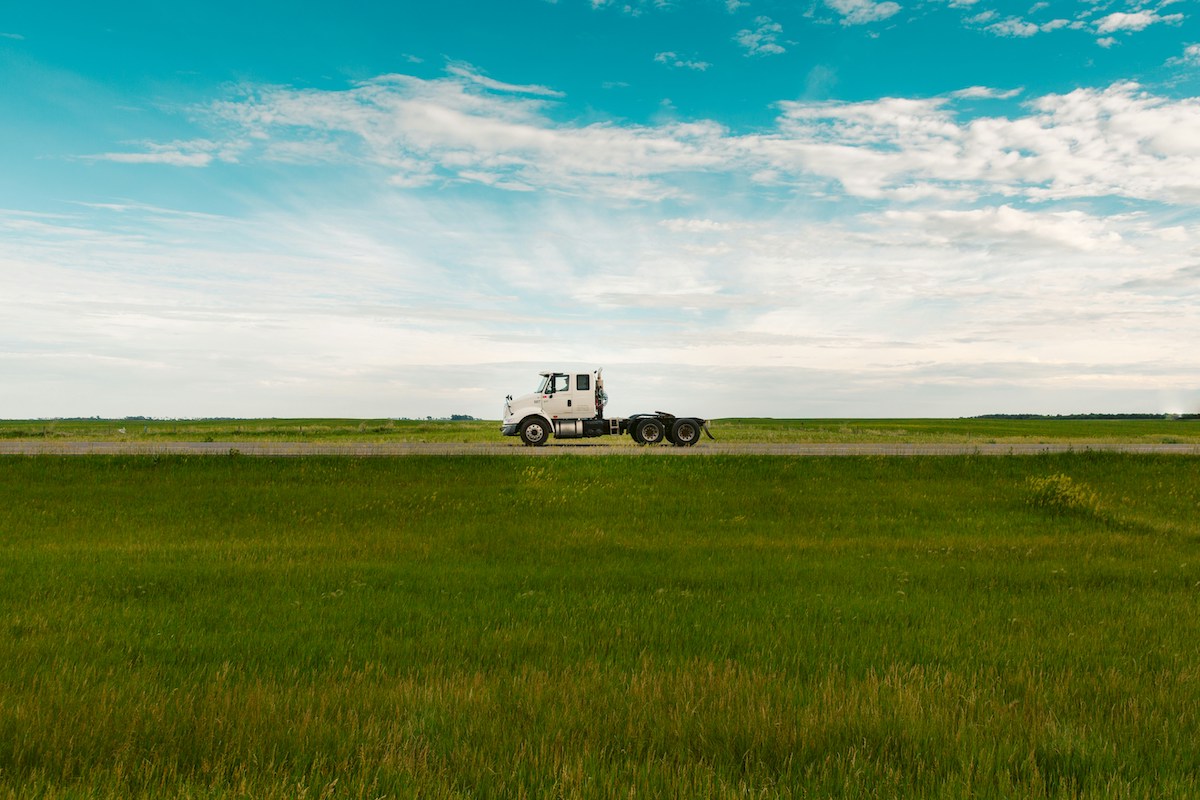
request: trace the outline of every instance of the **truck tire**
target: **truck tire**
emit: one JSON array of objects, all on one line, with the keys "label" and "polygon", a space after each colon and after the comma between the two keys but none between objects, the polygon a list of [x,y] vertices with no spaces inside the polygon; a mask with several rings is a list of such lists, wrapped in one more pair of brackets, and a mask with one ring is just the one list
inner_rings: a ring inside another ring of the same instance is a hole
[{"label": "truck tire", "polygon": [[521,425],[519,433],[521,441],[527,446],[542,446],[546,444],[552,434],[552,426],[545,420],[539,417],[529,417]]},{"label": "truck tire", "polygon": [[644,419],[637,427],[636,436],[640,443],[650,445],[655,445],[660,443],[664,437],[665,430],[663,425],[658,419]]},{"label": "truck tire", "polygon": [[677,419],[673,425],[671,435],[672,442],[677,446],[692,446],[696,444],[699,439],[700,432],[700,428],[696,421],[691,419]]}]

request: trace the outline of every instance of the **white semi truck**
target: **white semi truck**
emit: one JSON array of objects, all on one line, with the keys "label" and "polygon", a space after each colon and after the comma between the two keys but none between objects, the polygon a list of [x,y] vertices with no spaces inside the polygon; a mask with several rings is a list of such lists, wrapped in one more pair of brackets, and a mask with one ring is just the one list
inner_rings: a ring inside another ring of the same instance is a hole
[{"label": "white semi truck", "polygon": [[698,441],[702,432],[712,438],[705,420],[694,417],[679,417],[663,412],[636,414],[628,418],[606,418],[603,412],[608,399],[603,387],[602,369],[588,372],[572,371],[548,371],[540,373],[541,380],[536,391],[516,398],[509,395],[506,399],[501,433],[506,436],[519,436],[526,446],[543,446],[551,437],[566,439],[628,434],[639,444],[652,445],[667,441],[677,446],[692,446]]}]

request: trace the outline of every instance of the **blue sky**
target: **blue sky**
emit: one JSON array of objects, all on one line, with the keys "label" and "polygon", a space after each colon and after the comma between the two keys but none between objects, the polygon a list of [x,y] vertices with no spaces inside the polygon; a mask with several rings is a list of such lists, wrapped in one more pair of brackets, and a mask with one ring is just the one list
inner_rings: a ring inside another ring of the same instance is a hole
[{"label": "blue sky", "polygon": [[956,416],[995,412],[1200,411],[1200,10],[1195,2],[931,0],[681,0],[654,2],[513,0],[508,2],[293,4],[29,4],[0,13],[0,419],[64,416],[497,416],[505,393],[529,390],[540,368],[604,366],[614,414],[660,409],[710,416]]}]

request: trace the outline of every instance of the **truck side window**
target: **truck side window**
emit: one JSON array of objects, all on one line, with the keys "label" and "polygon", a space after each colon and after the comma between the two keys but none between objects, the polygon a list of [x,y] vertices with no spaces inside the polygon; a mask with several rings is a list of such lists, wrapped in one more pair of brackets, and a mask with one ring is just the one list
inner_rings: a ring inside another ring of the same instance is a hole
[{"label": "truck side window", "polygon": [[565,391],[569,389],[569,375],[563,374],[554,375],[555,380],[554,387],[554,392]]},{"label": "truck side window", "polygon": [[587,374],[580,374],[576,376],[576,391],[587,391],[590,387],[590,376]]}]

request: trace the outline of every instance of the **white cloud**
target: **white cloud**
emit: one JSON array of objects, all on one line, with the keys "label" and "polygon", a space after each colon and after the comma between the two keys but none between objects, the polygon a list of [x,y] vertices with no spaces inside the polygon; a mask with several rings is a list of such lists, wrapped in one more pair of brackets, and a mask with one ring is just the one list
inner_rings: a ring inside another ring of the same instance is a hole
[{"label": "white cloud", "polygon": [[23,35],[14,33],[0,32],[0,38],[4,38],[14,40],[21,41],[25,39]]},{"label": "white cloud", "polygon": [[1104,90],[1080,89],[1065,95],[1048,95],[1030,102],[1031,113],[1016,118],[979,117],[965,121],[956,120],[949,97],[920,100],[890,98],[862,103],[781,103],[780,136],[757,143],[778,174],[819,173],[835,179],[850,193],[871,198],[885,197],[913,184],[1040,199],[1114,196],[1186,204],[1200,204],[1200,99],[1174,100],[1150,95],[1134,84],[1125,83]]},{"label": "white cloud", "polygon": [[1120,12],[1115,12],[1103,17],[1097,21],[1095,26],[1098,33],[1105,34],[1123,31],[1140,31],[1153,24],[1160,23],[1168,23],[1173,24],[1182,21],[1184,17],[1180,13],[1161,16],[1155,11],[1140,10],[1132,13]]},{"label": "white cloud", "polygon": [[664,51],[656,54],[654,58],[655,62],[664,64],[673,68],[680,68],[689,69],[697,71],[705,71],[712,65],[708,62],[694,59],[687,59],[680,57],[677,53],[670,51]]},{"label": "white cloud", "polygon": [[1183,20],[1184,14],[1159,14],[1170,2],[1160,4],[1159,11],[1141,9],[1125,12],[1111,12],[1097,19],[1092,19],[1100,5],[1090,2],[1072,19],[1059,17],[1044,21],[1029,18],[1049,9],[1049,3],[1039,2],[1030,7],[1025,16],[1010,15],[1002,19],[995,9],[986,9],[964,19],[968,25],[979,26],[998,36],[1013,38],[1026,38],[1063,29],[1083,30],[1089,29],[1102,36],[1098,43],[1103,47],[1111,47],[1116,41],[1110,34],[1125,32],[1136,32],[1158,23],[1177,24]]},{"label": "white cloud", "polygon": [[974,86],[959,90],[951,93],[951,97],[967,99],[1010,99],[1022,93],[1022,89],[1000,90],[988,87],[978,86]]},{"label": "white cloud", "polygon": [[91,157],[97,160],[104,160],[118,163],[137,164],[161,164],[173,166],[192,167],[206,167],[213,161],[211,154],[205,153],[185,153],[177,151],[162,150],[154,152],[134,153],[122,153],[118,152],[102,154]]},{"label": "white cloud", "polygon": [[1200,66],[1200,44],[1189,44],[1184,49],[1182,55],[1169,60],[1168,63],[1175,65],[1192,66]]},{"label": "white cloud", "polygon": [[880,2],[873,0],[825,0],[826,5],[841,14],[843,25],[861,25],[889,18],[900,11],[901,7],[898,3],[887,0]]},{"label": "white cloud", "polygon": [[1070,20],[1058,18],[1041,23],[1036,23],[1019,17],[1013,16],[997,21],[995,12],[989,11],[968,19],[968,23],[984,25],[986,30],[998,36],[1014,38],[1028,38],[1041,33],[1047,33],[1073,25]]},{"label": "white cloud", "polygon": [[336,142],[319,139],[314,140],[286,141],[269,142],[265,145],[263,156],[268,160],[285,163],[304,164],[336,163],[341,160],[342,154]]},{"label": "white cloud", "polygon": [[736,230],[745,226],[737,223],[720,222],[709,219],[688,219],[684,218],[663,220],[658,224],[671,231],[677,233],[718,233]]},{"label": "white cloud", "polygon": [[472,83],[494,91],[536,95],[548,97],[564,97],[562,92],[538,85],[520,85],[505,83],[491,79],[483,75],[470,65],[461,63],[451,63],[447,68],[447,72],[467,80]]},{"label": "white cloud", "polygon": [[589,0],[592,9],[614,9],[634,17],[641,17],[646,8],[663,9],[669,9],[675,7],[677,0],[625,0],[621,3],[614,0]]},{"label": "white cloud", "polygon": [[1023,38],[1031,37],[1040,32],[1039,26],[1015,17],[1011,17],[990,25],[986,28],[996,35]]},{"label": "white cloud", "polygon": [[715,167],[722,157],[712,144],[724,135],[723,129],[710,122],[651,127],[596,124],[580,126],[554,124],[544,114],[546,100],[496,91],[457,74],[452,78],[429,81],[399,75],[383,76],[338,93],[272,87],[250,90],[243,98],[216,103],[207,110],[225,124],[240,129],[239,138],[251,142],[320,138],[322,159],[326,158],[330,141],[340,148],[343,160],[373,165],[391,172],[395,186],[416,186],[459,180],[518,190],[534,186],[553,191],[594,194],[621,199],[660,199],[678,193],[659,179],[660,175]]},{"label": "white cloud", "polygon": [[742,29],[735,37],[735,41],[747,50],[747,55],[774,55],[786,52],[785,48],[778,43],[778,38],[782,31],[782,26],[765,16],[759,16],[754,20],[756,27],[752,29]]},{"label": "white cloud", "polygon": [[774,129],[738,135],[710,121],[662,123],[657,125],[579,124],[552,120],[548,98],[488,88],[457,73],[437,81],[387,75],[338,91],[299,90],[282,87],[248,88],[239,96],[195,110],[228,137],[146,145],[135,152],[93,156],[114,161],[200,167],[220,160],[251,165],[256,161],[354,165],[376,172],[379,184],[409,189],[470,183],[501,191],[565,194],[619,203],[694,200],[697,192],[723,191],[739,183],[808,195],[840,194],[910,203],[962,203],[985,197],[1040,201],[1111,197],[1187,205],[1200,204],[1200,99],[1158,97],[1131,83],[1032,98],[1012,116],[978,116],[977,99],[1013,99],[1018,91],[975,86],[935,98],[887,98],[859,103],[782,101]]},{"label": "white cloud", "polygon": [[865,198],[949,202],[987,196],[1041,200],[1114,196],[1167,203],[1200,204],[1200,99],[1155,97],[1132,82],[1030,99],[1021,115],[992,117],[959,115],[960,101],[1015,98],[1017,91],[975,86],[935,98],[887,98],[859,103],[785,101],[774,130],[738,135],[710,121],[664,123],[659,125],[577,124],[552,121],[544,97],[491,89],[456,73],[439,81],[386,75],[339,92],[263,87],[201,109],[230,138],[146,145],[137,152],[92,156],[112,161],[202,166],[218,161],[353,164],[383,172],[381,179],[400,189],[473,183],[508,191],[538,191],[628,201],[688,200],[698,176],[717,181],[742,180],[809,193],[829,189]]},{"label": "white cloud", "polygon": [[[804,211],[810,200],[749,217],[734,216],[727,195],[687,204],[687,216],[666,218],[634,208],[603,209],[589,200],[545,195],[517,211],[444,192],[418,196],[382,191],[349,196],[296,194],[287,213],[263,208],[234,218],[115,203],[58,216],[0,213],[0,291],[13,310],[0,321],[0,361],[23,377],[4,386],[5,409],[34,416],[60,414],[408,416],[454,413],[495,416],[501,399],[548,361],[604,364],[614,385],[614,414],[701,404],[704,415],[850,413],[848,403],[865,416],[895,412],[900,401],[911,416],[1031,410],[1033,396],[1046,397],[1051,411],[1098,410],[1065,406],[1067,397],[1108,398],[1112,411],[1140,392],[1194,388],[1200,320],[1192,312],[1200,287],[1196,248],[1200,227],[1168,213],[1108,216],[1006,203],[997,207],[892,209],[859,216],[816,220]],[[754,410],[714,386],[758,376]],[[828,407],[809,399],[818,384],[833,391]],[[998,388],[1014,393],[999,409]]]},{"label": "white cloud", "polygon": [[161,164],[170,166],[193,167],[208,167],[214,160],[236,164],[240,153],[245,150],[245,143],[237,141],[223,143],[205,139],[187,141],[179,141],[165,144],[151,143],[144,143],[145,150],[138,152],[113,152],[87,156],[85,158],[91,160],[133,164]]},{"label": "white cloud", "polygon": [[1031,249],[1053,247],[1084,252],[1104,251],[1111,252],[1126,252],[1121,234],[1110,227],[1108,221],[1076,211],[1054,212],[1035,212],[1003,205],[996,207],[961,211],[951,210],[929,211],[888,211],[883,215],[888,222],[920,231],[934,243],[955,243],[981,249],[1014,244]]}]

